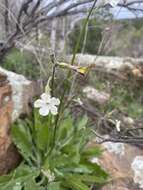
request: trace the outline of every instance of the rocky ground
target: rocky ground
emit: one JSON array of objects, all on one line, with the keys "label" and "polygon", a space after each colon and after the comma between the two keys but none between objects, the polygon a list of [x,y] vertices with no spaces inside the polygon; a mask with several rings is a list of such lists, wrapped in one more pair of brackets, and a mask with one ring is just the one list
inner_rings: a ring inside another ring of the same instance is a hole
[{"label": "rocky ground", "polygon": [[[10,133],[10,129],[11,123],[17,119],[20,115],[29,113],[31,108],[30,107],[33,97],[39,93],[35,89],[35,83],[28,80],[23,76],[14,73],[0,68],[0,174],[5,174],[17,165],[20,159],[20,157],[11,142]],[[139,190],[143,189],[143,146],[139,146],[136,144],[131,145],[131,143],[126,144],[119,142],[105,142],[99,145],[100,139],[96,137],[91,143],[90,146],[100,146],[104,151],[102,157],[98,159],[93,157],[92,162],[97,162],[110,174],[111,178],[108,184],[107,183],[101,190]],[[92,86],[85,86],[83,89],[83,93],[86,98],[85,104],[88,103],[85,107],[81,102],[80,109],[86,109],[86,111],[90,113],[95,120],[101,116],[94,107],[92,103],[90,107],[89,101],[95,100],[96,104],[102,105],[106,105],[112,95],[108,92],[97,89]],[[134,119],[125,115],[120,115],[120,122],[121,131],[124,126],[130,127],[131,126],[135,126]],[[112,123],[115,129],[117,123],[113,123],[109,117],[103,119],[110,124]],[[108,130],[101,137],[108,138],[107,134]],[[142,121],[137,125],[142,128]],[[109,129],[111,136],[113,131]],[[107,126],[105,125],[103,129]],[[113,133],[116,134],[118,135],[118,133]]]}]

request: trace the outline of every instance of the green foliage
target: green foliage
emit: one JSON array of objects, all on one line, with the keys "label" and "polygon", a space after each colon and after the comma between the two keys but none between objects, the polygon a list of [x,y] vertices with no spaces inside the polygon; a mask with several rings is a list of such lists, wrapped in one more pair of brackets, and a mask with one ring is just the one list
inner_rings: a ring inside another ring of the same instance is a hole
[{"label": "green foliage", "polygon": [[[102,37],[102,28],[100,23],[95,19],[94,20],[90,20],[88,24],[88,32],[86,42],[84,53],[85,51],[85,53],[96,54],[98,50]],[[83,29],[79,26],[82,26],[82,24],[84,21],[84,20],[82,21],[76,26],[74,32],[70,34],[69,39],[69,44],[71,48],[75,47],[76,41],[77,43],[78,36],[80,32]],[[84,38],[83,37],[80,43],[79,49],[78,49],[77,53],[80,53],[82,51]]]},{"label": "green foliage", "polygon": [[31,79],[36,78],[38,78],[39,74],[39,68],[35,58],[34,57],[31,53],[25,52],[19,52],[21,51],[17,49],[13,49],[6,57],[3,62],[3,67],[8,70],[21,74],[22,74],[26,76]]},{"label": "green foliage", "polygon": [[0,177],[0,190],[47,190],[90,190],[91,185],[95,184],[100,185],[106,182],[109,176],[102,169],[99,165],[91,163],[90,160],[93,157],[97,157],[101,155],[102,151],[98,147],[90,148],[85,147],[89,141],[91,137],[91,132],[86,126],[88,121],[86,116],[81,118],[74,122],[70,116],[70,115],[64,117],[60,122],[56,131],[56,138],[54,138],[54,121],[51,115],[42,118],[38,115],[36,109],[35,114],[35,119],[33,123],[31,120],[19,121],[13,125],[12,130],[12,137],[15,144],[19,150],[24,160],[22,164],[18,168],[8,175]]},{"label": "green foliage", "polygon": [[[99,53],[98,49],[101,48],[100,55],[117,56],[122,56],[141,57],[142,55],[142,43],[143,23],[142,19],[137,18],[137,19],[115,20],[111,20],[111,16],[106,14],[104,18],[103,15],[105,14],[101,13],[102,17],[98,17],[89,21],[85,48],[84,53],[95,54]],[[73,31],[69,36],[69,45],[72,49],[76,44],[78,37],[79,32],[80,34],[82,23],[85,21],[80,21],[75,27]],[[82,39],[80,43],[80,46],[77,53],[81,53],[82,51],[84,40]]]},{"label": "green foliage", "polygon": [[140,30],[142,28],[143,24],[143,20],[140,18],[136,18],[138,19],[134,19],[130,21],[136,29]]},{"label": "green foliage", "polygon": [[32,187],[30,188],[25,188],[25,190],[43,190],[38,184],[37,182],[36,184],[36,179],[39,175],[39,170],[33,167],[30,167],[22,163],[17,169],[10,174],[5,176],[1,176],[0,179],[0,189],[3,190],[20,190],[24,187],[23,186],[27,187],[27,184],[30,184],[28,185]]},{"label": "green foliage", "polygon": [[[117,109],[133,118],[141,118],[143,114],[143,110],[142,103],[141,104],[140,100],[142,96],[142,89],[140,89],[140,91],[138,87],[138,93],[136,90],[137,89],[132,86],[126,86],[126,84],[114,85],[114,86],[112,90],[112,95],[109,102],[108,103],[106,107],[106,112],[109,112],[113,110],[113,109]],[[130,84],[133,85],[133,83]]]},{"label": "green foliage", "polygon": [[114,110],[119,110],[123,113],[135,119],[140,118],[142,118],[143,113],[143,109],[142,94],[143,88],[141,84],[142,84],[142,80],[140,81],[134,79],[136,78],[130,78],[130,80],[128,81],[122,81],[113,79],[110,75],[110,78],[109,76],[101,75],[100,73],[96,73],[96,74],[91,73],[89,79],[89,83],[93,85],[97,89],[100,91],[108,91],[110,87],[110,93],[111,96],[108,102],[104,106],[100,107],[99,108],[97,104],[96,107],[97,108],[102,109],[98,111],[101,111],[105,113],[108,113]]},{"label": "green foliage", "polygon": [[[95,186],[104,184],[108,179],[107,173],[97,164],[91,162],[91,158],[100,156],[102,152],[99,147],[87,148],[92,136],[92,132],[87,126],[88,118],[85,116],[76,121],[72,120],[70,112],[65,114],[67,103],[65,100],[65,95],[69,93],[70,89],[66,83],[62,83],[63,92],[58,103],[56,102],[59,100],[52,96],[55,94],[55,72],[57,65],[53,63],[52,67],[51,94],[42,94],[41,99],[33,105],[40,108],[40,114],[44,116],[42,118],[36,110],[33,115],[35,116],[29,120],[16,122],[13,126],[11,132],[14,144],[16,145],[23,158],[23,163],[18,168],[8,175],[0,177],[0,186],[2,190],[10,189],[13,190],[91,190],[95,183],[97,185]],[[8,66],[18,63],[21,59],[18,52],[14,52],[14,54],[8,61]],[[67,74],[68,81],[71,81],[71,73],[70,70]],[[72,63],[74,63],[74,59],[77,52],[75,50]],[[88,18],[92,12],[92,8],[87,18],[85,21],[88,22]],[[59,105],[57,114],[55,117],[57,105]],[[43,113],[47,109],[48,113]],[[14,59],[13,63],[9,62]]]}]

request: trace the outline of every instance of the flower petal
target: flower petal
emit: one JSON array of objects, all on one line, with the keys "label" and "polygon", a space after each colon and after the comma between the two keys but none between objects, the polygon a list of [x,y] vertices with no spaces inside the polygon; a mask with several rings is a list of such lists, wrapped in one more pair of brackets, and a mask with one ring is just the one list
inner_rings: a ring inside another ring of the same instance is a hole
[{"label": "flower petal", "polygon": [[40,99],[39,99],[34,102],[34,106],[35,108],[39,108],[43,106],[44,102]]},{"label": "flower petal", "polygon": [[44,93],[41,95],[41,99],[46,103],[49,103],[51,99],[51,98],[50,94]]},{"label": "flower petal", "polygon": [[44,106],[39,109],[39,114],[43,116],[47,116],[49,113],[49,107],[48,106]]},{"label": "flower petal", "polygon": [[49,108],[51,113],[54,115],[57,115],[58,111],[57,107],[55,106],[50,106]]},{"label": "flower petal", "polygon": [[55,105],[59,105],[60,104],[60,100],[58,98],[52,97],[50,103],[50,104]]}]

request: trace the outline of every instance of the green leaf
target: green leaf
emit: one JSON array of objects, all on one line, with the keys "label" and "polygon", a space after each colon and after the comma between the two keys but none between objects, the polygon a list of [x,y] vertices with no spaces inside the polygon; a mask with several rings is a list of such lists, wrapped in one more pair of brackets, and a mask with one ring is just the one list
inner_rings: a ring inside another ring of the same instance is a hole
[{"label": "green leaf", "polygon": [[47,126],[40,126],[42,127],[38,129],[36,133],[36,138],[37,136],[36,141],[37,147],[41,150],[45,151],[47,148],[49,140],[49,127]]},{"label": "green leaf", "polygon": [[52,142],[53,138],[53,126],[52,115],[48,115],[47,117],[40,117],[38,113],[37,113],[35,109],[35,132],[36,130],[35,141],[38,149],[40,149],[44,153],[46,154],[48,150],[48,147],[49,149]]},{"label": "green leaf", "polygon": [[20,186],[16,185],[17,184],[13,182],[11,183],[3,185],[5,186],[0,187],[0,190],[22,190],[23,186],[19,185]]},{"label": "green leaf", "polygon": [[96,146],[97,147],[87,147],[83,150],[82,155],[85,157],[98,157],[102,155],[103,151],[100,147]]},{"label": "green leaf", "polygon": [[55,168],[61,168],[66,166],[70,164],[69,163],[71,164],[71,161],[70,161],[68,156],[65,154],[60,154],[62,155],[58,155],[57,157],[54,156],[53,158],[49,159],[50,165],[50,167],[54,169]]},{"label": "green leaf", "polygon": [[66,139],[70,137],[73,130],[73,122],[70,116],[67,117],[69,118],[64,119],[61,123],[57,131],[57,140],[58,142]]},{"label": "green leaf", "polygon": [[86,127],[88,120],[88,119],[87,115],[85,115],[78,120],[76,126],[77,124],[77,130],[80,130]]},{"label": "green leaf", "polygon": [[14,169],[13,178],[14,179],[21,181],[20,180],[22,181],[23,179],[24,181],[30,178],[31,176],[31,178],[35,178],[40,174],[40,170],[37,168],[31,167],[24,164],[21,164],[15,171]]},{"label": "green leaf", "polygon": [[60,182],[53,182],[48,185],[48,190],[60,190],[61,189],[60,186]]},{"label": "green leaf", "polygon": [[13,174],[11,173],[12,174],[0,176],[0,185],[6,183],[8,183],[11,179]]},{"label": "green leaf", "polygon": [[21,190],[23,186],[21,183],[16,183],[16,184],[13,188],[13,190]]},{"label": "green leaf", "polygon": [[76,173],[91,174],[92,172],[92,170],[91,170],[87,167],[83,165],[72,165],[71,163],[71,166],[64,168],[61,169],[62,172],[67,173]]},{"label": "green leaf", "polygon": [[24,183],[25,183],[30,179],[32,180],[36,178],[40,173],[40,171],[33,168],[31,168],[23,164],[21,164],[18,168],[8,175],[4,176],[0,176],[0,190],[21,190],[23,187]]},{"label": "green leaf", "polygon": [[97,165],[99,164],[88,162],[90,161],[85,160],[80,163],[85,166],[91,171],[92,171],[92,174],[96,176],[101,176],[106,179],[108,176],[108,174],[100,167],[102,166]]},{"label": "green leaf", "polygon": [[72,163],[79,163],[80,159],[80,155],[78,143],[76,146],[76,144],[74,145],[70,144],[72,145],[69,144],[69,145],[63,148],[62,152],[66,154],[67,156],[68,154],[68,158],[71,162]]},{"label": "green leaf", "polygon": [[77,177],[72,176],[68,176],[64,179],[67,179],[65,181],[72,189],[77,190],[90,190],[90,188],[79,179],[75,178]]},{"label": "green leaf", "polygon": [[32,152],[33,151],[32,148],[32,142],[31,138],[32,138],[30,134],[29,135],[29,131],[27,127],[26,129],[25,127],[21,125],[15,125],[17,124],[13,125],[12,130],[12,138],[14,143],[17,147],[22,155],[25,159],[25,160],[29,161],[30,156],[31,158],[33,157]]},{"label": "green leaf", "polygon": [[77,175],[76,173],[75,177],[76,177],[82,181],[85,182],[92,184],[96,183],[97,184],[105,184],[103,183],[107,182],[108,178],[107,176],[106,178],[102,176],[90,175],[85,174],[83,175]]},{"label": "green leaf", "polygon": [[34,117],[35,127],[34,125],[35,129],[36,130],[43,127],[43,123],[41,121],[41,117],[39,113],[38,109],[34,109]]},{"label": "green leaf", "polygon": [[44,190],[44,188],[39,186],[40,185],[36,184],[35,180],[27,180],[29,181],[25,182],[25,186],[24,190]]}]

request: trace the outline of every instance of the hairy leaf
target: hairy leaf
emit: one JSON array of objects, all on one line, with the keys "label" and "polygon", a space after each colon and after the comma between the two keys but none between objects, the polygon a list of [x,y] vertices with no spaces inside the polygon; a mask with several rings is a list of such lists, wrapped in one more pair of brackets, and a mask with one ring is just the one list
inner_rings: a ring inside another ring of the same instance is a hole
[{"label": "hairy leaf", "polygon": [[48,190],[61,190],[60,186],[60,182],[53,182],[48,185]]},{"label": "hairy leaf", "polygon": [[90,190],[90,188],[79,179],[75,178],[77,177],[71,176],[67,176],[66,179],[66,183],[69,184],[70,187],[74,190]]},{"label": "hairy leaf", "polygon": [[12,137],[15,144],[18,148],[20,152],[25,159],[25,160],[29,161],[30,156],[31,158],[33,157],[32,152],[33,151],[32,146],[32,142],[31,138],[33,138],[29,135],[29,131],[28,128],[23,127],[25,126],[19,125],[13,125],[12,130]]}]

